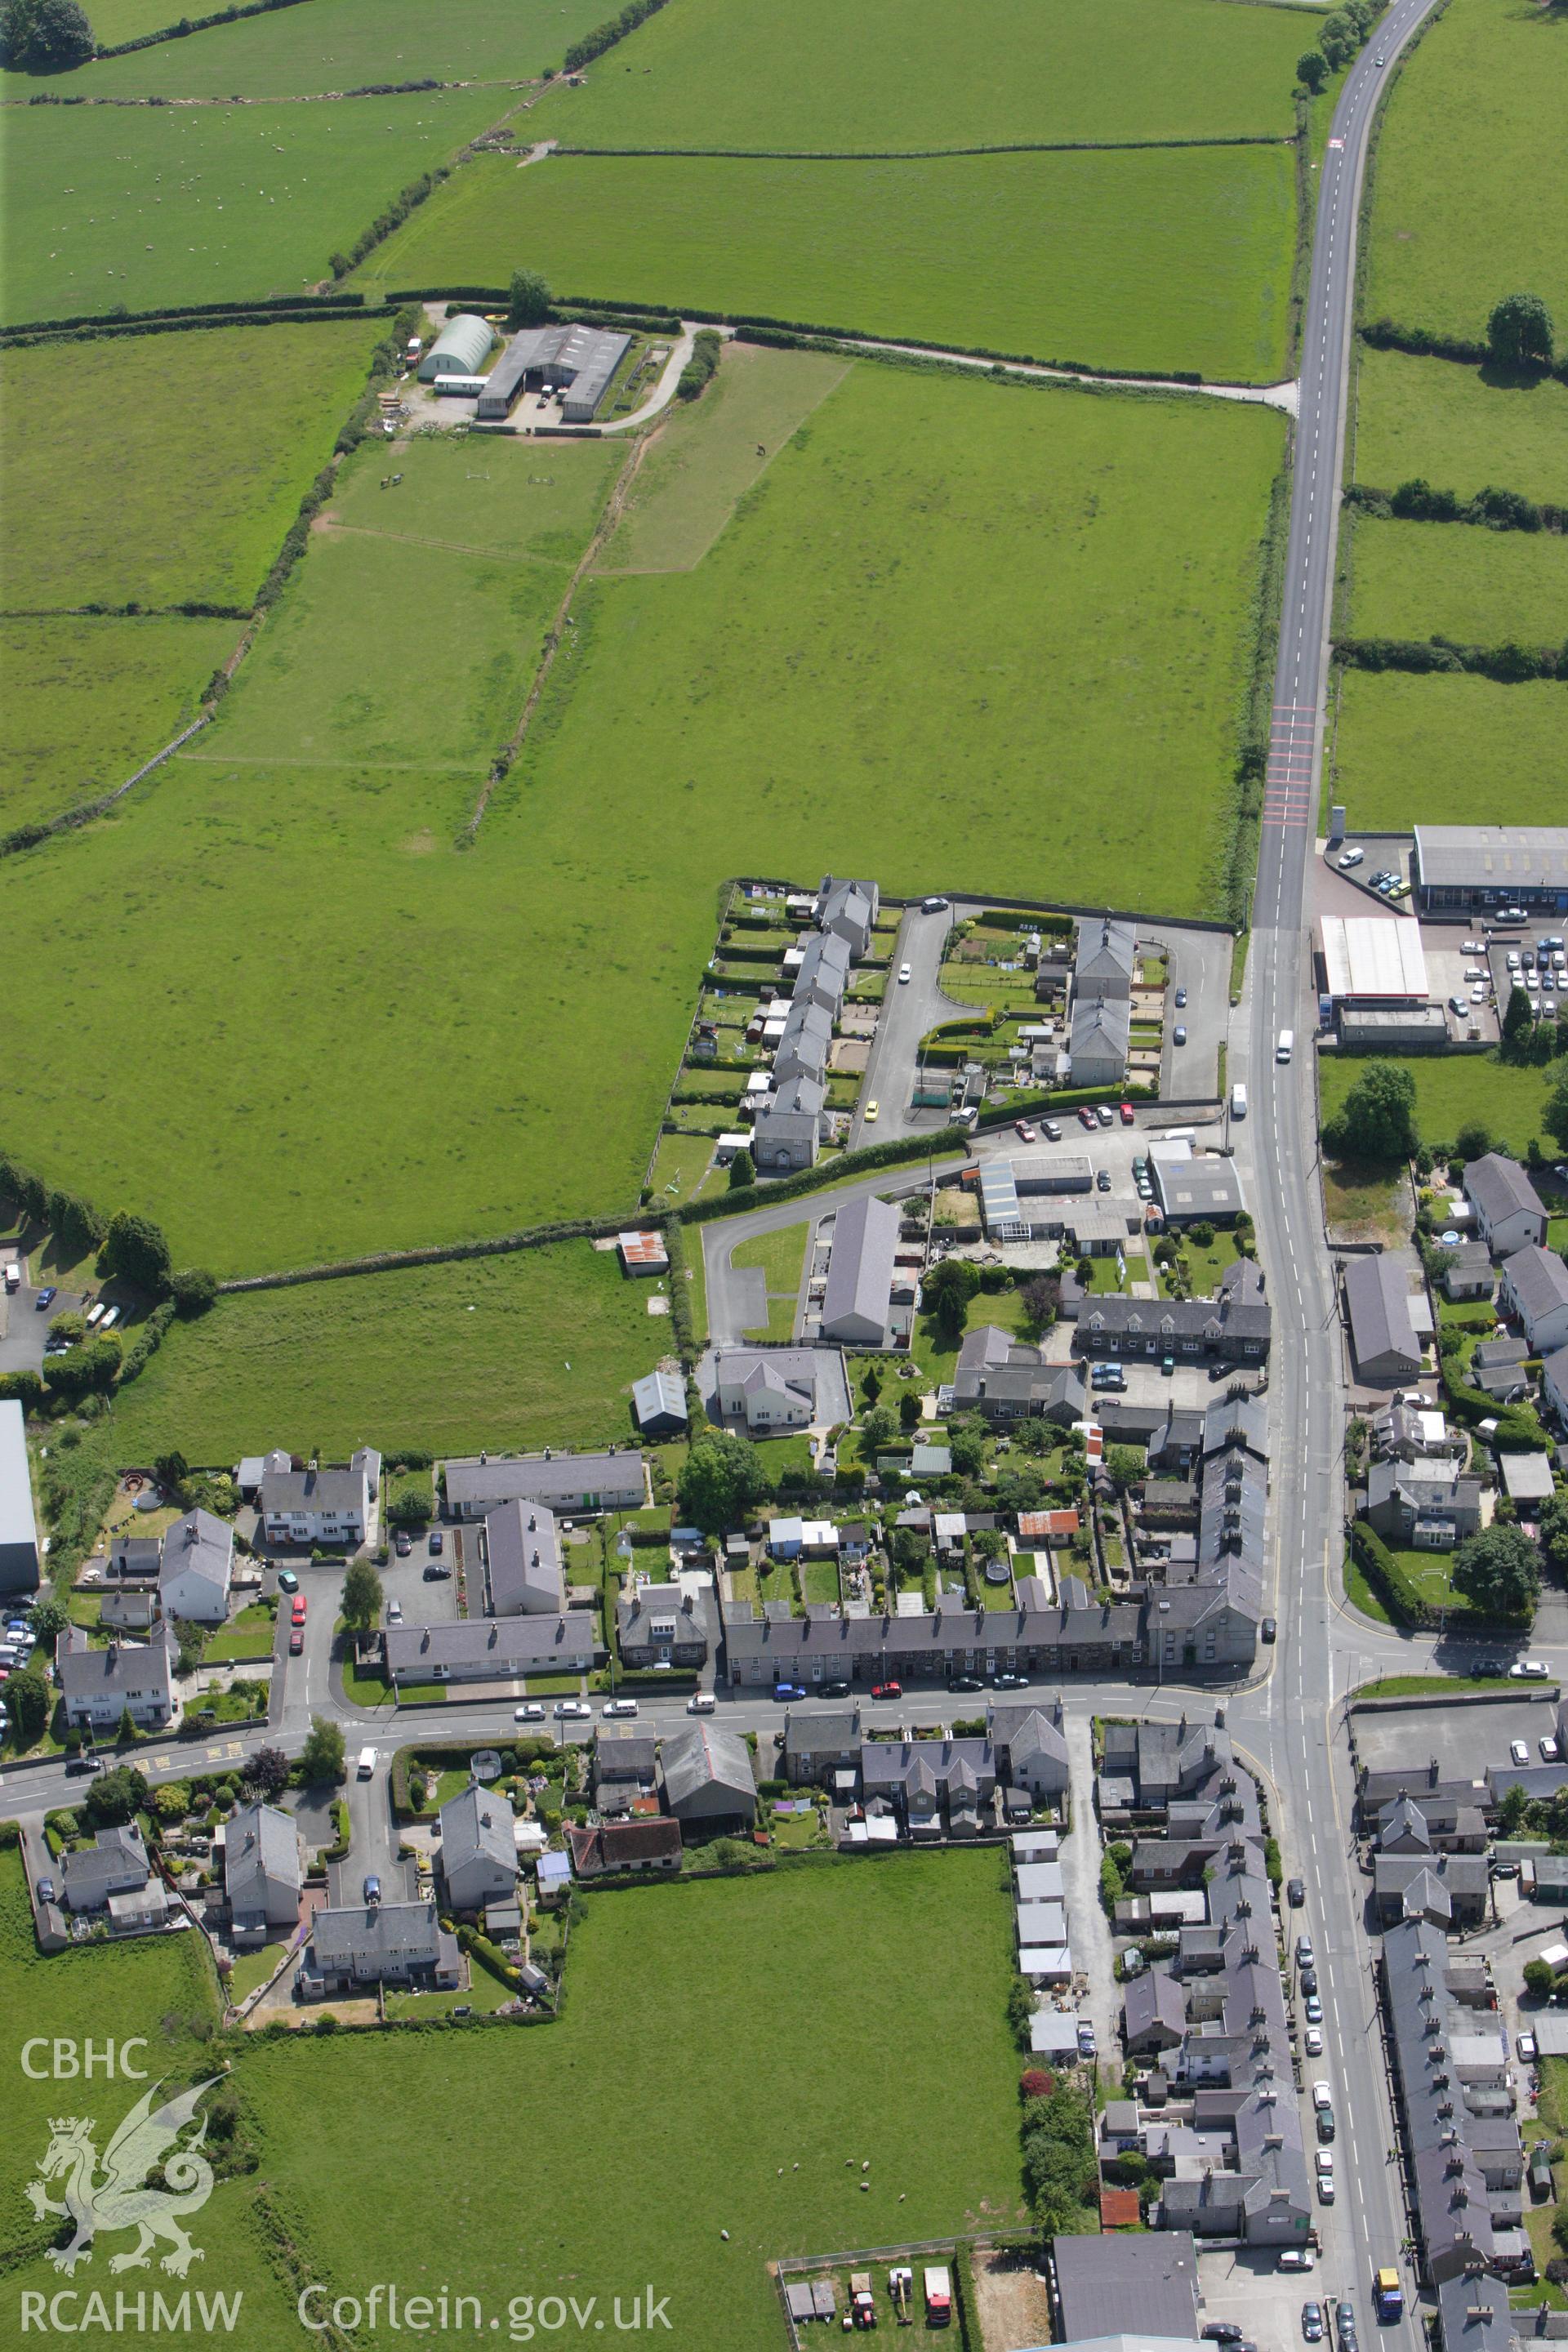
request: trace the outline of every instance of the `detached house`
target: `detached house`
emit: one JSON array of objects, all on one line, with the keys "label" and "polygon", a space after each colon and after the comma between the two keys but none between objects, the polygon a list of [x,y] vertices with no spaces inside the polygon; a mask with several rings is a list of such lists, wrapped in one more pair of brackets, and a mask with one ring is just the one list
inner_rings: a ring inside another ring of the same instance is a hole
[{"label": "detached house", "polygon": [[227,1613],[233,1562],[233,1531],[227,1525],[204,1509],[195,1509],[173,1523],[163,1534],[160,1557],[159,1587],[163,1615],[169,1620],[183,1619],[207,1625],[223,1624]]},{"label": "detached house", "polygon": [[490,1905],[515,1901],[518,1872],[514,1814],[508,1800],[500,1791],[472,1784],[439,1809],[440,1865],[449,1909],[455,1912],[480,1912]]},{"label": "detached house", "polygon": [[224,1836],[224,1886],[236,1939],[262,1940],[268,1928],[292,1927],[297,1921],[304,1874],[301,1841],[293,1817],[278,1807],[258,1801],[234,1813]]},{"label": "detached house", "polygon": [[1372,1464],[1368,1474],[1366,1518],[1384,1540],[1398,1548],[1449,1549],[1479,1531],[1480,1525],[1481,1482],[1460,1474],[1454,1462],[1423,1461],[1407,1464],[1395,1458]]},{"label": "detached house", "polygon": [[358,1448],[345,1468],[308,1467],[296,1472],[281,1452],[268,1455],[259,1491],[259,1510],[268,1545],[325,1545],[355,1549],[365,1542],[370,1529],[372,1509],[379,1486],[382,1458],[373,1449]]},{"label": "detached house", "polygon": [[61,1878],[61,1902],[66,1909],[78,1914],[107,1910],[112,1896],[139,1893],[147,1885],[153,1871],[141,1831],[134,1823],[97,1831],[92,1847],[66,1855]]},{"label": "detached house", "polygon": [[816,1415],[817,1366],[812,1350],[797,1349],[760,1352],[740,1349],[722,1351],[715,1360],[717,1413],[724,1421],[743,1421],[750,1434],[765,1434],[808,1427]]},{"label": "detached house", "polygon": [[1500,1293],[1503,1312],[1520,1318],[1531,1353],[1542,1357],[1568,1344],[1568,1266],[1555,1252],[1532,1244],[1507,1257],[1502,1265]]},{"label": "detached house", "polygon": [[756,1786],[749,1748],[740,1737],[710,1723],[699,1722],[662,1739],[660,1748],[665,1809],[686,1831],[751,1827],[756,1813]]},{"label": "detached house", "polygon": [[960,1349],[953,1381],[953,1401],[955,1412],[979,1411],[993,1424],[1039,1416],[1068,1428],[1085,1415],[1088,1393],[1082,1370],[1076,1365],[1047,1363],[1042,1349],[1020,1341],[996,1326],[985,1325],[966,1333]]},{"label": "detached house", "polygon": [[61,1632],[56,1645],[56,1672],[68,1722],[73,1728],[114,1729],[127,1709],[139,1728],[158,1729],[170,1723],[174,1707],[174,1662],[177,1647],[167,1619],[161,1622],[145,1644],[113,1641],[106,1647],[91,1647],[86,1630],[71,1623]]},{"label": "detached house", "polygon": [[1500,1259],[1529,1244],[1544,1245],[1547,1234],[1547,1213],[1528,1175],[1516,1160],[1493,1151],[1466,1166],[1462,1188],[1475,1213],[1478,1231],[1493,1255]]},{"label": "detached house", "polygon": [[710,1643],[707,1607],[695,1590],[675,1582],[637,1586],[616,1601],[616,1637],[622,1664],[630,1669],[700,1667],[707,1660]]}]

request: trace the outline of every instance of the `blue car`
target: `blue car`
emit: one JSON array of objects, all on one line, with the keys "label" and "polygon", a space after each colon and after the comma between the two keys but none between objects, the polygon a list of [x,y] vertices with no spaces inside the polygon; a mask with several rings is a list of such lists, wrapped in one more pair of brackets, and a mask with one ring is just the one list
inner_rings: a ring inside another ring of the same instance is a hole
[{"label": "blue car", "polygon": [[805,1687],[785,1682],[781,1682],[774,1685],[773,1695],[775,1700],[788,1701],[804,1700],[807,1695]]}]

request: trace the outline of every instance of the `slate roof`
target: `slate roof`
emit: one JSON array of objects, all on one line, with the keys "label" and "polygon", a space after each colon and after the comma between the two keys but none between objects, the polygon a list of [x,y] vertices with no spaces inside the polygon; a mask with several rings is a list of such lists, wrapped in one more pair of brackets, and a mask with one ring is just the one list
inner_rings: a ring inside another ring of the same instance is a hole
[{"label": "slate roof", "polygon": [[1145,1300],[1107,1292],[1094,1295],[1079,1312],[1078,1329],[1081,1344],[1090,1348],[1099,1336],[1138,1337],[1182,1340],[1193,1338],[1210,1344],[1224,1337],[1268,1344],[1271,1335],[1271,1308],[1266,1298],[1238,1299],[1231,1293],[1212,1300]]},{"label": "slate roof", "polygon": [[516,1874],[515,1814],[504,1793],[472,1784],[442,1806],[438,1816],[443,1873],[447,1876],[476,1860],[488,1860],[504,1871]]},{"label": "slate roof", "polygon": [[735,1794],[738,1810],[752,1810],[757,1789],[749,1749],[743,1738],[716,1725],[700,1721],[663,1738],[660,1744],[666,1808],[676,1814],[705,1790],[714,1789]]},{"label": "slate roof", "polygon": [[514,1499],[491,1508],[483,1520],[483,1535],[488,1564],[490,1605],[497,1615],[560,1613],[565,1603],[565,1585],[556,1519],[544,1505]]},{"label": "slate roof", "polygon": [[1416,1369],[1423,1358],[1411,1317],[1409,1286],[1400,1262],[1381,1253],[1355,1258],[1346,1265],[1343,1276],[1344,1297],[1357,1361],[1366,1365],[1392,1353]]},{"label": "slate roof", "polygon": [[1058,2235],[1053,2249],[1061,2336],[1067,2341],[1118,2335],[1190,2340],[1197,2338],[1197,2261],[1192,2235],[1178,2230],[1118,2237]]},{"label": "slate roof", "polygon": [[643,1457],[637,1449],[623,1448],[611,1452],[489,1458],[486,1461],[447,1461],[445,1465],[447,1498],[454,1511],[479,1504],[490,1506],[512,1498],[542,1502],[552,1508],[572,1508],[579,1494],[620,1490],[642,1480]]},{"label": "slate roof", "polygon": [[66,1907],[78,1912],[104,1908],[111,1894],[141,1888],[149,1881],[151,1866],[141,1830],[133,1824],[98,1831],[92,1847],[66,1855],[62,1875],[62,1897]]},{"label": "slate roof", "polygon": [[171,1523],[162,1539],[160,1572],[162,1581],[179,1574],[193,1574],[210,1585],[217,1595],[227,1596],[232,1570],[233,1531],[226,1523],[204,1509],[197,1508]]},{"label": "slate roof", "polygon": [[[1471,2115],[1459,2078],[1455,2038],[1468,2045],[1489,2013],[1458,2007],[1449,1989],[1447,1948],[1443,1932],[1423,1920],[1408,1920],[1390,1929],[1384,1939],[1378,1969],[1413,2164],[1416,2201],[1427,2264],[1438,2283],[1465,2269],[1488,2267],[1494,2258],[1493,2223],[1483,2174],[1469,2139]],[[1500,2042],[1500,2063],[1506,2063],[1507,2042],[1495,2026],[1489,2038]]]},{"label": "slate roof", "polygon": [[898,1208],[869,1194],[846,1202],[837,1213],[821,1317],[823,1330],[827,1331],[850,1316],[885,1325],[889,1309],[896,1250],[901,1221]]},{"label": "slate roof", "polygon": [[540,1615],[504,1619],[472,1619],[443,1622],[429,1626],[395,1625],[384,1629],[382,1642],[387,1672],[410,1681],[426,1678],[435,1665],[470,1668],[492,1667],[498,1679],[530,1669],[549,1670],[552,1661],[572,1659],[589,1651],[597,1655],[603,1648],[595,1633],[589,1612],[569,1615]]},{"label": "slate roof", "polygon": [[300,1892],[303,1877],[299,1834],[293,1817],[278,1808],[259,1801],[235,1812],[225,1832],[224,1868],[225,1890],[232,1911],[238,1916],[264,1910],[269,1883]]},{"label": "slate roof", "polygon": [[1504,1259],[1501,1272],[1529,1330],[1540,1318],[1568,1305],[1568,1266],[1556,1252],[1531,1244]]},{"label": "slate roof", "polygon": [[1544,1219],[1545,1209],[1531,1180],[1520,1163],[1503,1154],[1490,1152],[1466,1165],[1463,1180],[1464,1192],[1490,1225],[1521,1212]]},{"label": "slate roof", "polygon": [[346,1970],[356,1958],[375,1958],[434,1966],[444,1945],[453,1942],[440,1929],[436,1904],[433,1900],[323,1908],[314,1914],[310,1941],[324,1973]]},{"label": "slate roof", "polygon": [[68,1624],[56,1641],[56,1672],[60,1689],[67,1701],[121,1701],[132,1692],[159,1691],[166,1706],[172,1698],[174,1636],[167,1621],[160,1620],[144,1644],[119,1640],[104,1647],[92,1647],[83,1628]]},{"label": "slate roof", "polygon": [[570,1827],[568,1833],[574,1864],[579,1875],[590,1876],[654,1862],[664,1863],[678,1860],[682,1849],[680,1825],[677,1820],[662,1817],[602,1823],[595,1827]]}]

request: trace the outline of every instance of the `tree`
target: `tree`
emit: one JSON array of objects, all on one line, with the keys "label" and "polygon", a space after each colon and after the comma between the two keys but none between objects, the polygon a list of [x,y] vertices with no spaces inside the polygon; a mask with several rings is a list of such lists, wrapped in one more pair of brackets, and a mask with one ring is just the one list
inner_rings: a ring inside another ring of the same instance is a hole
[{"label": "tree", "polygon": [[1542,1124],[1561,1150],[1568,1150],[1568,1070],[1555,1080],[1547,1096],[1541,1113]]},{"label": "tree", "polygon": [[513,272],[510,282],[507,323],[513,329],[542,325],[548,318],[552,299],[550,285],[538,271],[519,268]]},{"label": "tree", "polygon": [[47,1222],[68,1261],[82,1257],[100,1244],[104,1237],[104,1222],[99,1212],[89,1203],[63,1190],[51,1190],[47,1202]]},{"label": "tree", "polygon": [[288,1786],[291,1768],[287,1758],[279,1748],[268,1746],[258,1750],[247,1767],[247,1778],[268,1797],[275,1797]]},{"label": "tree", "polygon": [[1321,50],[1309,50],[1299,58],[1296,69],[1299,80],[1314,96],[1325,87],[1329,73],[1328,60]]},{"label": "tree", "polygon": [[980,1292],[980,1276],[977,1267],[967,1258],[951,1257],[941,1262],[926,1277],[922,1286],[924,1302],[934,1318],[940,1334],[952,1341],[962,1336],[970,1301]]},{"label": "tree", "polygon": [[206,1268],[187,1268],[175,1271],[170,1278],[170,1293],[181,1318],[192,1319],[207,1312],[216,1301],[217,1294],[217,1280],[216,1275]]},{"label": "tree", "polygon": [[769,1496],[773,1484],[755,1446],[748,1440],[730,1433],[715,1433],[694,1441],[682,1467],[676,1492],[684,1517],[707,1533],[719,1533],[734,1525],[751,1507]]},{"label": "tree", "polygon": [[[1485,1157],[1494,1149],[1494,1139],[1489,1129],[1483,1122],[1470,1121],[1461,1128],[1452,1148],[1451,1160],[1465,1163]],[[1525,998],[1527,1017],[1531,1017],[1528,998]]]},{"label": "tree", "polygon": [[1059,1310],[1060,1285],[1058,1276],[1044,1273],[1034,1277],[1022,1287],[1021,1300],[1026,1323],[1035,1330],[1044,1330],[1055,1323]]},{"label": "tree", "polygon": [[889,1443],[898,1433],[899,1423],[893,1408],[888,1404],[877,1403],[866,1411],[861,1419],[861,1431],[866,1446],[874,1451]]},{"label": "tree", "polygon": [[1336,1143],[1351,1159],[1384,1162],[1408,1159],[1417,1147],[1415,1081],[1410,1070],[1388,1061],[1367,1062],[1359,1079],[1351,1088],[1333,1130]]},{"label": "tree", "polygon": [[749,1149],[742,1148],[734,1155],[730,1163],[728,1180],[730,1189],[734,1190],[754,1186],[756,1180],[755,1162]]},{"label": "tree", "polygon": [[1530,1031],[1533,1017],[1533,1008],[1524,989],[1516,983],[1510,989],[1502,1021],[1502,1035],[1507,1044],[1515,1044]]},{"label": "tree", "polygon": [[22,1405],[25,1417],[36,1415],[42,1402],[46,1391],[42,1375],[28,1367],[0,1375],[0,1398],[19,1402]]},{"label": "tree", "polygon": [[1544,2000],[1552,1994],[1555,1981],[1554,1973],[1549,1963],[1537,1957],[1526,1962],[1522,1973],[1524,1988],[1536,1999]]},{"label": "tree", "polygon": [[11,1675],[5,1685],[5,1701],[22,1743],[30,1747],[41,1738],[47,1723],[50,1710],[48,1687],[40,1673],[30,1668]]},{"label": "tree", "polygon": [[124,1211],[117,1211],[110,1220],[100,1260],[103,1272],[119,1276],[142,1290],[159,1295],[168,1286],[172,1264],[169,1245],[160,1228],[151,1221]]},{"label": "tree", "polygon": [[100,1774],[91,1783],[82,1803],[82,1810],[92,1829],[122,1826],[147,1802],[149,1785],[143,1774],[133,1767],[122,1765]]},{"label": "tree", "polygon": [[184,1454],[175,1448],[156,1456],[153,1465],[154,1475],[160,1487],[175,1499],[182,1498],[189,1475],[189,1466]]},{"label": "tree", "polygon": [[89,19],[75,0],[5,0],[0,10],[0,55],[6,64],[39,71],[68,68],[90,59],[97,47]]},{"label": "tree", "polygon": [[1530,1801],[1523,1786],[1515,1781],[1507,1788],[1498,1804],[1496,1819],[1496,1834],[1506,1839],[1517,1836],[1523,1826],[1529,1809]]},{"label": "tree", "polygon": [[415,1486],[404,1490],[391,1499],[387,1507],[387,1519],[395,1526],[423,1525],[432,1517],[434,1507],[433,1491],[422,1486]]},{"label": "tree", "polygon": [[300,1755],[300,1775],[307,1785],[341,1781],[346,1777],[344,1736],[339,1725],[319,1716],[312,1716],[310,1729]]},{"label": "tree", "polygon": [[1503,1616],[1525,1615],[1533,1611],[1541,1588],[1540,1559],[1535,1547],[1517,1527],[1493,1524],[1461,1544],[1454,1555],[1453,1580],[1479,1606]]},{"label": "tree", "polygon": [[949,1445],[954,1470],[966,1478],[977,1476],[984,1468],[986,1441],[989,1434],[985,1422],[978,1414],[972,1414],[952,1423],[949,1432]]},{"label": "tree", "polygon": [[860,1382],[860,1392],[867,1405],[871,1406],[877,1403],[881,1394],[882,1381],[876,1363],[873,1360],[868,1362]]},{"label": "tree", "polygon": [[1516,293],[1502,299],[1493,309],[1488,323],[1488,342],[1492,360],[1510,370],[1550,366],[1552,361],[1554,341],[1552,320],[1541,297],[1528,293]]},{"label": "tree", "polygon": [[138,1735],[136,1723],[128,1703],[123,1706],[116,1734],[117,1744],[129,1746],[135,1744]]},{"label": "tree", "polygon": [[36,1601],[28,1613],[28,1622],[35,1637],[39,1643],[53,1643],[68,1622],[68,1614],[63,1604],[51,1599]]},{"label": "tree", "polygon": [[918,1428],[922,1419],[921,1399],[911,1388],[901,1393],[899,1404],[899,1417],[900,1428],[907,1433]]},{"label": "tree", "polygon": [[1106,1450],[1104,1465],[1108,1475],[1119,1493],[1123,1493],[1143,1477],[1146,1467],[1145,1456],[1140,1449],[1127,1445],[1113,1445]]},{"label": "tree", "polygon": [[381,1580],[374,1565],[366,1559],[357,1558],[352,1561],[345,1576],[341,1601],[341,1612],[346,1625],[353,1631],[366,1632],[379,1621],[384,1597]]}]

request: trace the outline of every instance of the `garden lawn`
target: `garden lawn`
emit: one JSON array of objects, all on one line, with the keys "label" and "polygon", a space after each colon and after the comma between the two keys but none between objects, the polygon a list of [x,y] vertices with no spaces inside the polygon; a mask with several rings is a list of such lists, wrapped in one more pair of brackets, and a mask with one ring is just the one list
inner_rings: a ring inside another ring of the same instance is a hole
[{"label": "garden lawn", "polygon": [[1296,55],[1312,28],[1283,11],[1219,18],[1206,0],[1057,0],[1046,10],[1023,0],[989,0],[958,12],[935,0],[866,0],[847,16],[830,0],[799,0],[784,24],[763,0],[681,0],[588,69],[584,88],[551,91],[530,124],[569,145],[621,149],[707,149],[868,152],[994,146],[1013,142],[1130,141],[1291,133]]},{"label": "garden lawn", "polygon": [[247,1608],[205,1643],[203,1649],[203,1662],[209,1666],[233,1661],[247,1661],[271,1657],[276,1643],[277,1620],[273,1612],[257,1603]]},{"label": "garden lawn", "polygon": [[[326,276],[332,251],[347,247],[406,184],[439,164],[502,113],[507,93],[473,89],[353,100],[332,105],[93,108],[25,106],[8,111],[0,174],[6,216],[5,319],[16,321],[233,299],[305,291]],[[283,15],[298,26],[298,9]]]},{"label": "garden lawn", "polygon": [[1489,370],[1362,346],[1357,383],[1355,479],[1387,491],[1417,476],[1468,499],[1488,485],[1507,488],[1536,500],[1568,505],[1568,385],[1550,376],[1502,382]]},{"label": "garden lawn", "polygon": [[735,1268],[762,1267],[764,1272],[769,1293],[787,1294],[793,1301],[799,1288],[809,1225],[803,1223],[766,1233],[736,1246],[731,1260]]},{"label": "garden lawn", "polygon": [[[778,871],[864,870],[890,890],[1048,891],[1174,914],[1213,909],[1221,893],[1258,538],[1282,442],[1282,420],[1263,407],[958,380],[868,362],[855,366],[765,472],[732,523],[692,572],[593,583],[583,591],[531,732],[469,851],[456,850],[490,753],[521,705],[532,589],[562,577],[539,562],[496,563],[467,559],[431,550],[320,531],[212,728],[101,824],[0,865],[11,1015],[55,1042],[11,1074],[6,1142],[60,1185],[161,1219],[178,1261],[240,1274],[515,1230],[558,1214],[630,1208],[686,1035],[722,880],[766,860]],[[141,1066],[227,1069],[221,1107],[169,1150],[165,1095],[126,1080]],[[468,443],[476,468],[511,459],[561,480],[570,459],[604,463],[596,447]],[[343,494],[392,515],[367,450]],[[417,478],[430,444],[414,443],[403,470]]]},{"label": "garden lawn", "polygon": [[[1494,1141],[1521,1159],[1533,1137],[1550,1144],[1540,1125],[1541,1107],[1561,1068],[1552,1063],[1537,1067],[1503,1063],[1494,1053],[1442,1056],[1379,1056],[1409,1070],[1415,1083],[1417,1130],[1427,1142],[1452,1142],[1463,1126],[1479,1121],[1489,1129]],[[1324,1056],[1320,1070],[1321,1100],[1325,1123],[1338,1112],[1364,1065],[1363,1057],[1342,1055]]]},{"label": "garden lawn", "polygon": [[195,601],[248,609],[296,517],[301,497],[331,453],[336,435],[363,389],[372,352],[387,329],[384,319],[351,318],[314,323],[227,328],[73,343],[19,350],[0,354],[0,396],[9,421],[0,446],[0,553],[11,610],[135,602],[151,608]]},{"label": "garden lawn", "polygon": [[1348,545],[1352,567],[1352,623],[1356,635],[1413,639],[1441,635],[1463,644],[1496,645],[1506,640],[1556,646],[1568,636],[1568,538],[1555,533],[1530,533],[1358,516]]},{"label": "garden lawn", "polygon": [[1539,294],[1561,326],[1568,313],[1568,186],[1561,167],[1563,124],[1568,118],[1568,48],[1561,10],[1520,5],[1518,0],[1456,0],[1401,68],[1383,127],[1375,167],[1363,316],[1468,339],[1483,340],[1488,316],[1499,298],[1520,289]]},{"label": "garden lawn", "polygon": [[577,1241],[542,1249],[224,1298],[199,1322],[176,1326],[141,1379],[120,1392],[110,1425],[113,1453],[129,1463],[176,1445],[193,1464],[226,1464],[244,1449],[246,1430],[264,1427],[290,1450],[319,1443],[334,1457],[366,1441],[389,1454],[416,1441],[438,1454],[548,1444],[579,1447],[630,1438],[629,1388],[668,1343],[669,1326],[647,1316],[647,1286],[626,1281],[615,1255]]},{"label": "garden lawn", "polygon": [[0,623],[0,674],[5,677],[6,724],[0,748],[0,833],[46,819],[115,790],[194,719],[212,674],[232,653],[241,627],[236,621],[49,619]]},{"label": "garden lawn", "polygon": [[[461,0],[459,5],[432,9],[426,0],[307,0],[305,10],[285,8],[98,63],[89,74],[0,76],[0,88],[8,98],[42,87],[73,94],[88,87],[95,98],[163,95],[177,98],[243,97],[255,101],[431,79],[443,82],[525,80],[561,62],[567,46],[602,21],[603,0]],[[146,30],[169,23],[169,0],[155,0],[161,12]],[[489,102],[499,116],[508,94],[497,89]],[[94,7],[91,17],[100,42],[110,42]]]},{"label": "garden lawn", "polygon": [[[503,2314],[512,2294],[598,2296],[602,2314],[653,2285],[683,2352],[774,2352],[780,2320],[769,2259],[848,2243],[890,2243],[1013,2222],[1018,2215],[1016,2052],[1005,2019],[1013,1954],[1003,1868],[994,1853],[951,1853],[785,1865],[774,1874],[593,1896],[568,1948],[564,2011],[550,2027],[422,2036],[308,2038],[249,2046],[240,2063],[241,2096],[265,2143],[263,2171],[298,2237],[308,2275],[340,2292],[372,2277],[398,2278],[406,2295],[452,2284]],[[521,2229],[505,2167],[472,2168],[475,2145],[501,2146],[523,2113],[549,2114],[562,2156],[551,2200]],[[686,2046],[679,2097],[671,2097],[667,2057],[637,2025],[642,2004],[675,2005],[700,1980],[707,2024]],[[427,2231],[429,2180],[461,2177],[468,2189],[443,2210],[440,2243]],[[866,1986],[884,1986],[896,2032],[868,2031]],[[966,2032],[950,2032],[952,1983],[967,1987]],[[732,2096],[736,2051],[745,2051],[747,2097]],[[617,2183],[615,2231],[604,2229],[605,2181]]]},{"label": "garden lawn", "polygon": [[1563,746],[1568,725],[1568,686],[1558,680],[1504,685],[1477,676],[1351,672],[1342,674],[1331,767],[1324,779],[1325,802],[1342,801],[1356,829],[1407,831],[1415,815],[1431,824],[1556,824],[1563,814]]},{"label": "garden lawn", "polygon": [[359,281],[375,287],[453,283],[503,284],[521,252],[574,299],[611,299],[752,315],[1026,357],[1271,382],[1284,373],[1294,208],[1292,151],[1273,146],[821,163],[713,158],[553,158],[521,172],[511,159],[485,157],[463,169],[369,258]]}]

